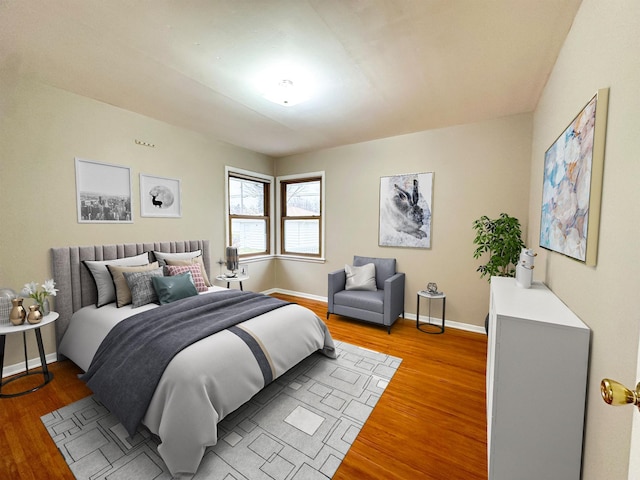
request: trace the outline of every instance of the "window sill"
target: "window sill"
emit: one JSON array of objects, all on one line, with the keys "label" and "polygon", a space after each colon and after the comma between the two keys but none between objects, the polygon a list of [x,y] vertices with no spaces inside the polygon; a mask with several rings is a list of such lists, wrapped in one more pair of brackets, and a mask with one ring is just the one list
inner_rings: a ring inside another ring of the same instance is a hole
[{"label": "window sill", "polygon": [[276,258],[281,260],[292,261],[297,261],[311,263],[325,263],[327,259],[320,257],[308,257],[304,256],[286,255],[279,254],[274,256]]}]

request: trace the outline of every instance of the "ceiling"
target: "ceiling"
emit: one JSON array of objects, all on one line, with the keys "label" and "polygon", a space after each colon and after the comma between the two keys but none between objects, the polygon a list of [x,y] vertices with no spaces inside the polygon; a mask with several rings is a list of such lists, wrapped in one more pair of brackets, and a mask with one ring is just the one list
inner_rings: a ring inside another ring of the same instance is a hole
[{"label": "ceiling", "polygon": [[[11,69],[13,74],[32,77],[59,88],[205,134],[216,139],[276,157],[525,112],[533,111],[582,0],[23,0],[0,0],[0,69]],[[267,102],[256,83],[261,74],[279,64],[297,68],[314,87],[311,99],[290,108]],[[144,139],[159,145],[163,139]]]}]

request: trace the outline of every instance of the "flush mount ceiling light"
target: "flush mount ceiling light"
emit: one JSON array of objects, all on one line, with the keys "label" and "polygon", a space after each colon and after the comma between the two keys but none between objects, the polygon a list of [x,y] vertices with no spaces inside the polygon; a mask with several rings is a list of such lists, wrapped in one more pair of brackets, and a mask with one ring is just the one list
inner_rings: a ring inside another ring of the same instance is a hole
[{"label": "flush mount ceiling light", "polygon": [[255,74],[250,77],[255,92],[265,99],[284,107],[290,107],[311,99],[317,95],[317,82],[315,68],[303,60],[289,60],[271,62],[267,65],[257,66]]},{"label": "flush mount ceiling light", "polygon": [[273,84],[264,92],[263,97],[272,102],[284,106],[293,106],[309,99],[309,94],[300,86],[289,79],[284,78]]}]

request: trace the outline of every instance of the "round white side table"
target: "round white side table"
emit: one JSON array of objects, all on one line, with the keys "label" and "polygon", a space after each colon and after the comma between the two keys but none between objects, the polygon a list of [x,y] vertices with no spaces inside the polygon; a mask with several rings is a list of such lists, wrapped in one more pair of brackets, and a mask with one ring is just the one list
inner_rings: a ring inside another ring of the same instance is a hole
[{"label": "round white side table", "polygon": [[[15,397],[36,391],[50,382],[53,378],[53,373],[49,371],[47,366],[40,328],[56,321],[59,315],[57,312],[50,312],[48,315],[44,316],[40,322],[36,324],[31,324],[26,321],[21,325],[16,326],[12,325],[4,325],[0,326],[0,380],[4,364],[4,356],[6,335],[16,333],[22,333],[25,359],[25,372],[14,376],[5,381],[0,381],[0,398],[4,398]],[[2,387],[9,383],[24,377],[37,374],[43,374],[43,383],[37,386],[27,390],[15,393],[7,394],[2,394]],[[26,334],[28,330],[34,330],[35,332],[41,365],[41,369],[29,370],[27,353]]]},{"label": "round white side table", "polygon": [[237,275],[233,277],[229,277],[225,275],[219,275],[215,277],[215,279],[222,282],[226,282],[228,288],[230,287],[230,283],[236,282],[239,283],[240,290],[243,290],[243,284],[242,282],[247,280],[249,279],[249,275],[237,274]]},{"label": "round white side table", "polygon": [[[426,333],[439,334],[444,332],[445,328],[446,295],[442,291],[434,294],[422,290],[417,292],[417,303],[416,324],[416,328]],[[428,299],[428,316],[429,322],[423,325],[423,327],[431,326],[436,328],[436,330],[431,331],[421,328],[419,319],[420,303],[420,297]],[[431,301],[438,299],[442,299],[442,325],[431,323]]]}]

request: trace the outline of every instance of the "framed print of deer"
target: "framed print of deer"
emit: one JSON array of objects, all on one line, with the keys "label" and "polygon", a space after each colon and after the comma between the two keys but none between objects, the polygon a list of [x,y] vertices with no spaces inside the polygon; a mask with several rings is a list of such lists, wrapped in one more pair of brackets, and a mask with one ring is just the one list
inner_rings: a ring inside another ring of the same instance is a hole
[{"label": "framed print of deer", "polygon": [[381,177],[380,190],[379,246],[387,246],[423,248],[431,248],[431,233],[433,172],[426,173],[406,174],[385,177]]},{"label": "framed print of deer", "polygon": [[181,197],[181,181],[178,179],[174,179],[144,174],[140,173],[140,193],[141,217],[181,217],[182,212]]}]

